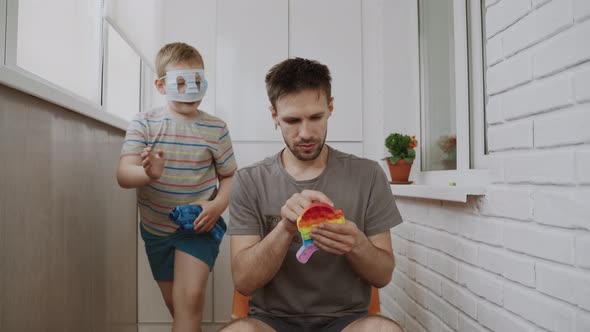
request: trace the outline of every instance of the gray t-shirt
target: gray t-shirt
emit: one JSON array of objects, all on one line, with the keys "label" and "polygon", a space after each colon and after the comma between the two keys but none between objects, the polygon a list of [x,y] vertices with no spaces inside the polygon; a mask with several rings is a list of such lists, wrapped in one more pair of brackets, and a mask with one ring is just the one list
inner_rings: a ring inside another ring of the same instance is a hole
[{"label": "gray t-shirt", "polygon": [[[294,194],[306,189],[320,191],[329,197],[334,203],[334,207],[342,209],[346,219],[354,222],[368,237],[387,231],[402,221],[385,174],[376,162],[340,152],[329,147],[327,168],[315,180],[297,181],[286,172],[280,160],[280,153],[253,165],[239,170],[234,177],[230,200],[230,214],[228,235],[259,235],[263,237],[271,231],[281,219],[280,211],[285,202]],[[313,316],[336,317],[346,314],[366,311],[370,301],[371,287],[356,274],[344,256],[335,255],[321,250],[314,253],[306,264],[299,263],[296,258],[296,252],[302,245],[301,237],[297,233],[290,246],[280,269],[271,281],[252,295],[250,301],[251,310],[265,312],[277,316]]]}]

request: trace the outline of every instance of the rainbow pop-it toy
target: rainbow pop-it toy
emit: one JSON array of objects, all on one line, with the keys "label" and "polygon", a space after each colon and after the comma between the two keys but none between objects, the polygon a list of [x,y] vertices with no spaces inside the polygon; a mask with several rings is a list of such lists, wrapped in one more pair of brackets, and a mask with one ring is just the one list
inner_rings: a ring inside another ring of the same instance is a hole
[{"label": "rainbow pop-it toy", "polygon": [[319,249],[314,243],[310,236],[311,229],[317,226],[321,223],[326,222],[340,224],[344,224],[345,220],[344,215],[341,209],[333,209],[329,204],[317,202],[310,205],[305,209],[303,211],[297,220],[297,227],[301,235],[303,243],[301,248],[298,251],[296,255],[298,262],[306,264],[313,253]]}]

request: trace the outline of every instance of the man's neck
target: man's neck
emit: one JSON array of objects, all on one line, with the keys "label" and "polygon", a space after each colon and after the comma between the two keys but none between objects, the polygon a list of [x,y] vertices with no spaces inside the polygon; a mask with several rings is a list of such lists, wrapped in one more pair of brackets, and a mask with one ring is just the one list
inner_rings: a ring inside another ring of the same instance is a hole
[{"label": "man's neck", "polygon": [[303,161],[294,156],[288,147],[284,149],[281,155],[281,161],[286,172],[296,180],[299,181],[311,180],[317,177],[324,171],[327,166],[329,149],[327,145],[324,145],[320,154],[316,159],[308,161]]}]

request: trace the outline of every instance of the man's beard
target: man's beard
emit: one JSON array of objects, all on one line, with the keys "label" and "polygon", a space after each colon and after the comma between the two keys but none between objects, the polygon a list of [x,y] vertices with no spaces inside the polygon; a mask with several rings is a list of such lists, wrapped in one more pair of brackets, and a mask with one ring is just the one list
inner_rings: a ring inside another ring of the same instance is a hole
[{"label": "man's beard", "polygon": [[[293,146],[290,145],[284,137],[284,140],[287,146],[293,155],[299,160],[304,161],[308,161],[315,160],[320,154],[322,150],[325,143],[325,139],[328,133],[322,140],[316,139],[307,140],[303,140],[293,144]],[[317,145],[314,150],[309,153],[302,153],[297,150],[297,144],[311,144],[316,143]]]}]

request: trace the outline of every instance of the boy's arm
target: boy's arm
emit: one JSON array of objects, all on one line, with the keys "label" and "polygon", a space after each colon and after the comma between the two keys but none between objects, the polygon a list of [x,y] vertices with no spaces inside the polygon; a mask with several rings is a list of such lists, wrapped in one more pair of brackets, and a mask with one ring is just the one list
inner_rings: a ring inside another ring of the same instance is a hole
[{"label": "boy's arm", "polygon": [[229,204],[229,199],[233,177],[233,174],[219,179],[219,187],[215,198],[211,201],[199,201],[192,203],[202,207],[203,210],[194,222],[194,229],[197,233],[209,231],[215,226],[215,224],[221,215],[227,208]]},{"label": "boy's arm", "polygon": [[136,188],[145,186],[161,177],[164,169],[164,152],[161,150],[157,150],[153,153],[151,148],[147,147],[143,151],[140,156],[134,155],[125,155],[120,158],[117,173],[117,180],[119,185],[124,188]]},{"label": "boy's arm", "polygon": [[217,196],[212,200],[221,207],[223,211],[228,207],[232,181],[234,176],[232,175],[226,177],[220,178],[219,182],[219,186]]},{"label": "boy's arm", "polygon": [[126,156],[122,156],[119,160],[117,171],[117,181],[119,185],[123,188],[136,188],[143,187],[149,184],[152,180],[147,175],[145,171],[141,165],[141,160],[140,156],[130,155]]}]

